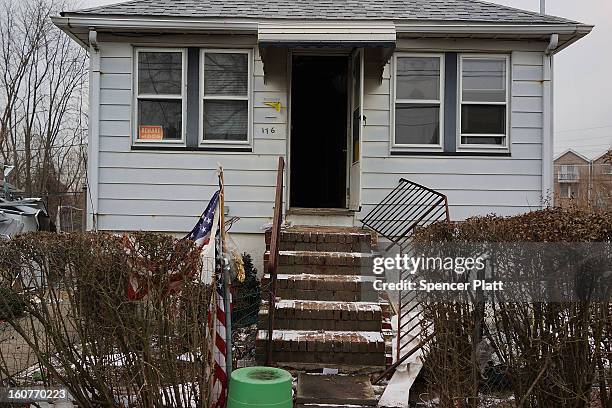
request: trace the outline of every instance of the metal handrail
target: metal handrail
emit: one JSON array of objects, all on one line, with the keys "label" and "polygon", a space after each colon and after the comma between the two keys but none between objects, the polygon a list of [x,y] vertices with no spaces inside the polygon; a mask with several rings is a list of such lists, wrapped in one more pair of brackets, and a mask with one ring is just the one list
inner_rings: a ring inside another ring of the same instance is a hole
[{"label": "metal handrail", "polygon": [[363,225],[373,230],[392,243],[386,248],[387,251],[396,245],[402,252],[410,245],[410,237],[416,229],[445,219],[449,221],[448,201],[446,195],[420,184],[401,178],[397,186],[361,220]]},{"label": "metal handrail", "polygon": [[[404,253],[411,248],[412,236],[416,230],[439,221],[450,221],[447,196],[443,194],[420,184],[401,178],[397,187],[385,196],[361,221],[364,226],[374,231],[380,236],[391,242],[386,251],[395,246],[399,248],[400,253]],[[420,305],[415,293],[400,293],[398,301],[398,323],[396,363],[391,366],[375,382],[379,381],[392,372],[433,338],[434,334],[430,329],[431,325],[420,321],[414,322],[419,313],[418,309]],[[405,350],[409,343],[401,344],[403,339],[420,326],[420,332],[413,337],[423,339],[418,345],[409,350]],[[400,280],[404,280],[405,271],[400,271]],[[410,318],[412,312],[418,313]],[[413,277],[405,277],[410,281]]]},{"label": "metal handrail", "polygon": [[277,179],[276,186],[273,224],[272,226],[269,255],[267,266],[267,272],[270,278],[268,310],[267,356],[266,359],[266,365],[270,367],[273,363],[273,356],[272,349],[273,341],[274,319],[276,300],[276,291],[277,271],[280,242],[280,233],[282,222],[283,190],[283,177],[285,164],[283,156],[280,156],[278,162]]}]

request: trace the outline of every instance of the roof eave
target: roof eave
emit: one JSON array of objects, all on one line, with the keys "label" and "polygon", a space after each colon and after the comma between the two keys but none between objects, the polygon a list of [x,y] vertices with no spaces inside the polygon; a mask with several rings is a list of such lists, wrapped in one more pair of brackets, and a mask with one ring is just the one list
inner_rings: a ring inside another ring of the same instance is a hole
[{"label": "roof eave", "polygon": [[[87,46],[85,39],[81,38],[74,32],[78,29],[83,30],[95,29],[101,31],[157,31],[161,30],[169,32],[226,32],[247,34],[252,33],[257,33],[259,24],[266,20],[220,18],[214,19],[201,19],[177,17],[104,16],[100,15],[88,15],[65,13],[63,15],[52,17],[53,23],[68,34],[82,45]],[[577,23],[549,24],[474,23],[445,21],[435,22],[406,21],[394,21],[398,37],[405,36],[461,36],[480,35],[503,36],[520,38],[522,36],[544,36],[554,34],[558,34],[564,37],[559,46],[558,51],[588,34],[594,26]],[[290,23],[299,21],[286,21]],[[325,21],[329,23],[334,21]]]}]

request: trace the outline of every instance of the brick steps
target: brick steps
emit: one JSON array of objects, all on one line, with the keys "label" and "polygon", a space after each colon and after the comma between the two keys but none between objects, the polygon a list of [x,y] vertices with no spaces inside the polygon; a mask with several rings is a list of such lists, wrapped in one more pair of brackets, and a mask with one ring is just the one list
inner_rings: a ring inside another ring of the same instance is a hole
[{"label": "brick steps", "polygon": [[[275,305],[273,340],[273,361],[280,366],[300,370],[309,370],[324,367],[337,367],[342,373],[377,372],[391,362],[391,348],[385,346],[390,327],[390,305],[387,298],[374,290],[373,283],[376,278],[371,271],[377,243],[376,235],[360,228],[346,227],[297,226],[282,228],[280,236],[276,289],[277,301]],[[259,314],[258,333],[256,343],[258,360],[264,360],[267,353],[268,304],[264,301]],[[270,283],[270,277],[267,273],[262,280],[263,287]],[[271,233],[266,232],[266,246],[269,251]],[[267,251],[263,258],[266,265],[269,255]]]},{"label": "brick steps", "polygon": [[[385,355],[385,340],[380,332],[366,331],[362,332],[354,331],[275,330],[273,334],[272,350],[274,360],[285,363],[306,363],[375,366],[384,367],[386,362]],[[267,340],[267,331],[261,330],[257,333],[256,346],[258,355],[265,355]]]},{"label": "brick steps", "polygon": [[[305,274],[277,274],[276,295],[282,299],[307,300],[331,300],[348,302],[363,301],[369,302],[378,300],[378,294],[373,287],[374,277],[354,275],[327,275]],[[262,280],[262,285],[268,285],[270,277],[267,273]]]},{"label": "brick steps", "polygon": [[[285,250],[279,252],[278,273],[287,274],[299,274],[303,273],[318,274],[367,275],[372,275],[374,253],[326,251],[293,251]],[[264,262],[267,263],[269,253],[264,254]]]},{"label": "brick steps", "polygon": [[[279,329],[302,330],[312,329],[317,330],[346,331],[352,330],[365,331],[381,331],[383,311],[379,303],[358,302],[313,301],[304,300],[281,300],[276,304],[275,319],[275,328]],[[259,329],[266,329],[268,322],[268,308],[261,308],[259,316]]]}]

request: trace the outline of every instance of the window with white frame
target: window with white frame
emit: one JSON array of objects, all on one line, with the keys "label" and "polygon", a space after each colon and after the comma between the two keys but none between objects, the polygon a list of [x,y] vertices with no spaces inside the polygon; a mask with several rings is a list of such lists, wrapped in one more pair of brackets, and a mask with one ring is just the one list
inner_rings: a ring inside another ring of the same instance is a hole
[{"label": "window with white frame", "polygon": [[229,50],[203,50],[201,54],[201,68],[202,80],[201,93],[202,141],[206,143],[249,143],[250,91],[250,55],[249,51]]},{"label": "window with white frame", "polygon": [[185,54],[184,50],[176,49],[137,49],[136,54],[136,122],[136,142],[182,142],[184,138],[183,124],[184,108]]},{"label": "window with white frame", "polygon": [[578,186],[574,184],[569,183],[565,183],[560,185],[560,192],[561,198],[565,198],[574,199],[578,198],[579,190]]},{"label": "window with white frame", "polygon": [[442,112],[444,65],[443,55],[431,54],[400,54],[395,57],[395,68],[394,147],[442,147]]},{"label": "window with white frame", "polygon": [[497,147],[506,148],[508,144],[508,72],[509,58],[505,56],[460,56],[460,147]]}]

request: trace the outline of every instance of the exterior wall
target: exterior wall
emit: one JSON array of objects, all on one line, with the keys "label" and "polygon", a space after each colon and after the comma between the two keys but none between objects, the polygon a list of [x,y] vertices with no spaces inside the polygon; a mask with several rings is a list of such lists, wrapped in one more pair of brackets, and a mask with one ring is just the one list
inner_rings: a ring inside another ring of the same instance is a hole
[{"label": "exterior wall", "polygon": [[451,219],[460,220],[470,216],[494,213],[501,215],[511,215],[541,208],[542,204],[543,76],[543,45],[518,42],[484,41],[398,40],[398,51],[409,52],[441,52],[448,51],[467,52],[472,51],[498,53],[511,52],[511,104],[510,157],[425,156],[390,156],[390,118],[391,92],[390,69],[386,68],[382,83],[372,76],[373,70],[366,70],[365,91],[365,113],[367,124],[364,129],[362,175],[362,192],[363,214],[365,214],[393,188],[402,177],[440,191],[448,196]]},{"label": "exterior wall", "polygon": [[[263,251],[262,227],[270,222],[273,212],[277,159],[287,153],[288,103],[287,55],[279,52],[266,67],[268,74],[264,82],[263,66],[254,37],[189,36],[185,37],[141,37],[135,45],[146,46],[149,40],[151,46],[236,47],[254,49],[253,86],[253,152],[231,152],[148,150],[132,150],[133,74],[134,68],[132,38],[102,37],[100,41],[99,137],[98,180],[88,180],[98,187],[98,205],[97,226],[100,230],[123,231],[146,230],[182,234],[191,228],[217,186],[216,165],[221,164],[225,171],[227,215],[241,217],[231,229],[243,251],[248,247],[258,262],[257,246]],[[516,214],[541,207],[542,176],[543,72],[543,45],[539,43],[485,41],[399,40],[399,51],[450,51],[511,52],[512,71],[510,157],[390,156],[391,85],[390,66],[385,67],[382,80],[375,75],[376,69],[366,61],[364,92],[364,111],[367,121],[363,135],[362,156],[362,210],[355,218],[360,219],[396,185],[401,176],[448,194],[452,219],[463,219],[469,216],[496,213],[502,215]],[[284,107],[277,116],[264,102],[279,99]],[[264,133],[263,129],[275,126],[276,133]]]},{"label": "exterior wall", "polygon": [[[557,158],[554,162],[554,193],[555,205],[563,207],[572,206],[584,206],[588,205],[589,199],[589,194],[591,175],[591,166],[589,162],[575,153],[570,151]],[[562,184],[571,184],[572,191],[577,191],[575,198],[571,198],[563,197],[561,193],[561,188]],[[571,165],[576,166],[576,171],[575,176],[562,176],[562,166]]]},{"label": "exterior wall", "polygon": [[[100,230],[126,231],[145,230],[173,233],[183,233],[191,229],[217,187],[217,165],[222,165],[225,171],[226,191],[226,206],[229,210],[228,216],[240,216],[231,231],[237,233],[259,233],[272,216],[278,156],[286,153],[286,127],[287,119],[286,60],[279,58],[275,64],[276,68],[264,83],[262,61],[255,50],[253,75],[254,101],[253,152],[223,152],[151,150],[132,150],[133,68],[133,49],[130,43],[100,41],[100,66],[99,183],[99,206],[97,225]],[[239,46],[256,50],[254,38],[220,42],[210,37],[201,36],[192,39],[193,47]],[[281,99],[283,106],[281,113],[269,118],[271,110],[262,103],[268,98]],[[156,46],[186,46],[184,40],[169,39],[165,40],[154,39]],[[275,134],[264,134],[261,128],[275,126]]]}]

